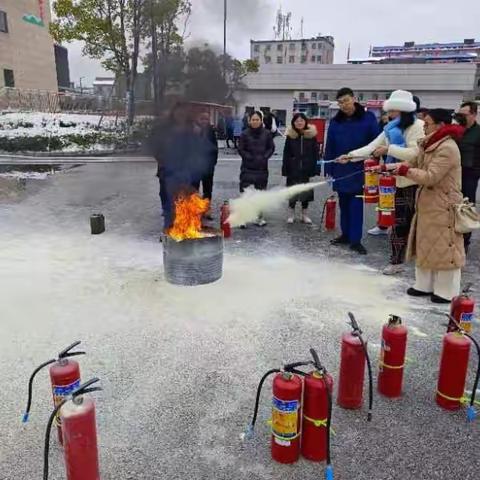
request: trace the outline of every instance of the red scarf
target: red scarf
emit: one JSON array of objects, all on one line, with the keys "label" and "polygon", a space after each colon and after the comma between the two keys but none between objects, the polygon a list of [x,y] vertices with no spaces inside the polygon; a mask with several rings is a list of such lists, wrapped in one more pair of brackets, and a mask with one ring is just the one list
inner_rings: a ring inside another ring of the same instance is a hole
[{"label": "red scarf", "polygon": [[460,140],[463,136],[465,132],[465,128],[459,125],[445,125],[436,131],[427,141],[425,145],[425,149],[427,149],[432,145],[438,142],[444,138],[449,137],[456,141]]}]

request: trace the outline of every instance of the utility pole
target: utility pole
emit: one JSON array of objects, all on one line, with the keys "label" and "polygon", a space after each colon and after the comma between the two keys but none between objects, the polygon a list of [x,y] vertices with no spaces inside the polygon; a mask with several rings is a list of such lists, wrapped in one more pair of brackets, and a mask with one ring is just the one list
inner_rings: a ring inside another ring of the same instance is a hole
[{"label": "utility pole", "polygon": [[226,80],[226,65],[227,45],[227,9],[228,5],[227,4],[227,0],[224,0],[224,40],[223,61],[223,72],[224,80]]}]

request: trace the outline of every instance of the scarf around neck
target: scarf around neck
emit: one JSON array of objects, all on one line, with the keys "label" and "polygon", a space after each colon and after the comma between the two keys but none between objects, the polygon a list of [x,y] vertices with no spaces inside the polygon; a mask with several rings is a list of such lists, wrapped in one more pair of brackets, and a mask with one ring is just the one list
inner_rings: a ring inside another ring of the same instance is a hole
[{"label": "scarf around neck", "polygon": [[[400,118],[396,118],[388,123],[384,128],[384,132],[389,144],[392,145],[396,145],[402,147],[406,147],[406,143],[404,133],[400,127]],[[386,163],[394,163],[398,161],[395,158],[389,155],[386,159]]]}]

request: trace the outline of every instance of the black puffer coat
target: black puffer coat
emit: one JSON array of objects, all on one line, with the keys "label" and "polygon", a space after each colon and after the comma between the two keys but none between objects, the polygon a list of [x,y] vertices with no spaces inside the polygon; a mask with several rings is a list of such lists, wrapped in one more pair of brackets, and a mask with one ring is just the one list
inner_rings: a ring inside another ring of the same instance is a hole
[{"label": "black puffer coat", "polygon": [[240,177],[242,182],[254,184],[258,182],[266,182],[268,179],[268,160],[273,155],[275,148],[271,132],[262,127],[255,129],[249,128],[241,134],[239,145],[239,153],[242,159],[241,166],[241,173]]},{"label": "black puffer coat", "polygon": [[320,154],[319,149],[319,145],[316,139],[317,133],[317,128],[313,125],[309,125],[301,136],[295,129],[290,127],[287,132],[287,138],[285,144],[283,155],[282,176],[290,178],[309,178],[315,176],[318,158]]}]

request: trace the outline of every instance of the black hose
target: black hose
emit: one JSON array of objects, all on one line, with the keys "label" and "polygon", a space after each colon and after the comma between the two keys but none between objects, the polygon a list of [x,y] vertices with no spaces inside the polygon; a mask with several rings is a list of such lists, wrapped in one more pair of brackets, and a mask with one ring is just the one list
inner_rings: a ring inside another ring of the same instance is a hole
[{"label": "black hose", "polygon": [[352,333],[359,338],[367,361],[368,374],[369,378],[369,408],[367,417],[367,421],[372,421],[373,401],[373,378],[371,362],[369,356],[367,347],[362,337],[362,332],[353,314],[354,313],[349,312],[348,315],[350,319],[353,331]]},{"label": "black hose", "polygon": [[45,367],[51,364],[56,362],[56,359],[52,359],[43,363],[34,370],[29,379],[28,389],[28,393],[27,406],[25,412],[23,416],[23,423],[26,423],[28,421],[31,407],[32,403],[33,393],[33,382],[36,375],[40,371]]},{"label": "black hose", "polygon": [[270,370],[264,374],[257,388],[256,398],[254,412],[251,423],[250,425],[252,430],[254,429],[256,423],[258,412],[260,398],[263,385],[265,381],[271,374],[276,373],[278,373],[282,370],[278,369],[272,369]]},{"label": "black hose", "polygon": [[56,406],[49,418],[47,425],[45,436],[44,453],[44,463],[43,476],[43,480],[48,480],[49,470],[49,453],[50,439],[51,431],[54,420],[62,406],[70,399],[66,398],[60,402],[58,406]]},{"label": "black hose", "polygon": [[474,407],[476,392],[477,389],[479,384],[480,378],[480,344],[469,334],[464,332],[464,335],[472,341],[476,348],[478,357],[478,361],[476,373],[472,392],[470,402],[470,407]]},{"label": "black hose", "polygon": [[325,371],[322,377],[327,393],[328,407],[326,432],[327,438],[326,446],[327,460],[327,466],[331,465],[331,431],[332,409],[333,411],[332,404],[332,394],[328,385],[327,372]]}]

